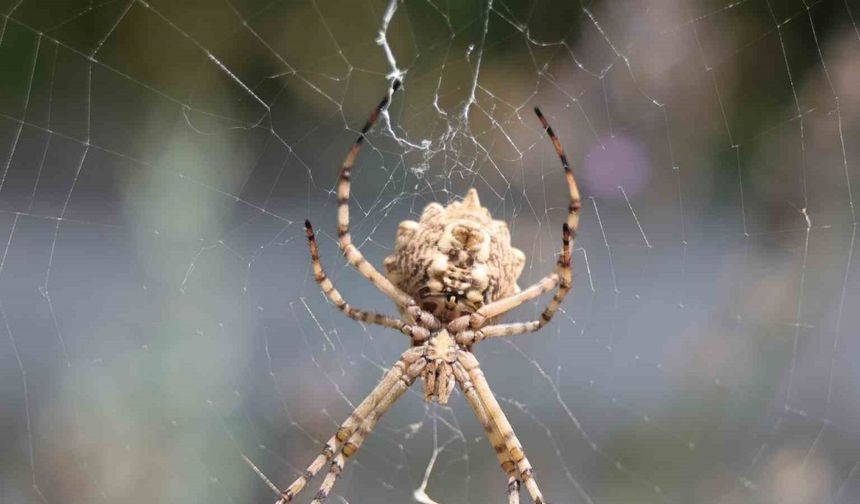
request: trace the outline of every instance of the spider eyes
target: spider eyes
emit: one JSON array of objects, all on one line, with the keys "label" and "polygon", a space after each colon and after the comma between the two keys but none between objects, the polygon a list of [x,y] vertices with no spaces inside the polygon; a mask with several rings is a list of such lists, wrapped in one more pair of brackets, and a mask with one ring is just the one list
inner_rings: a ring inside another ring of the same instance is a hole
[{"label": "spider eyes", "polygon": [[[451,250],[448,254],[449,260],[452,262],[459,262],[460,252],[456,250]],[[463,261],[466,266],[470,267],[474,265],[475,259],[472,255],[467,255],[464,261]]]}]

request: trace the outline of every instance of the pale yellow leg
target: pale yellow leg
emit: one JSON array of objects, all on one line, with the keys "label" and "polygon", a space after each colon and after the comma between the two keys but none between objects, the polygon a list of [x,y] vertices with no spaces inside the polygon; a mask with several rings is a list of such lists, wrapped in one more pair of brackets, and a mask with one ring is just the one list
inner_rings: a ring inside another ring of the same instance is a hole
[{"label": "pale yellow leg", "polygon": [[534,504],[543,504],[544,500],[535,479],[533,469],[524,452],[522,447],[505,415],[490,389],[477,360],[471,353],[463,351],[458,357],[458,361],[465,368],[484,407],[488,416],[500,433],[508,450],[510,457],[518,467],[520,477]]},{"label": "pale yellow leg", "polygon": [[[562,274],[558,288],[553,298],[537,320],[525,322],[486,326],[474,331],[464,331],[455,336],[459,344],[469,346],[489,337],[507,336],[537,331],[550,321],[570,289],[572,280],[570,265],[571,255],[570,251],[571,235],[566,223],[563,230],[563,243],[562,254],[559,260],[559,269]],[[497,303],[506,301],[511,298],[506,298]]]},{"label": "pale yellow leg", "polygon": [[511,458],[506,445],[499,430],[490,419],[471,381],[467,372],[460,363],[454,363],[454,370],[455,377],[463,393],[485,431],[489,441],[493,447],[502,469],[508,476],[508,504],[519,504],[519,481],[515,464]]},{"label": "pale yellow leg", "polygon": [[423,348],[413,348],[403,353],[398,361],[386,374],[381,381],[342,424],[335,434],[326,443],[322,451],[307,468],[282,494],[277,504],[285,504],[293,499],[334,455],[340,451],[343,443],[347,441],[366,419],[380,409],[381,403],[395,385],[399,383],[408,370],[423,355]]},{"label": "pale yellow leg", "polygon": [[[413,299],[394,285],[364,258],[363,254],[352,244],[349,232],[349,203],[351,170],[364,140],[365,136],[389,102],[389,98],[387,94],[369,117],[357,139],[344,161],[340,171],[336,191],[338,206],[337,229],[339,247],[348,262],[376,287],[400,307],[405,307],[414,304]],[[400,86],[399,81],[395,81],[392,93]]]},{"label": "pale yellow leg", "polygon": [[559,281],[558,273],[552,273],[531,286],[518,293],[482,306],[476,312],[459,317],[448,324],[448,330],[453,333],[457,333],[469,328],[474,329],[480,328],[486,320],[496,317],[540,296],[556,287]]},{"label": "pale yellow leg", "polygon": [[348,304],[324,272],[320,259],[314,232],[310,221],[306,220],[305,227],[315,280],[320,286],[323,293],[336,308],[350,318],[363,322],[380,325],[402,331],[406,323],[400,320],[373,312],[357,309]]},{"label": "pale yellow leg", "polygon": [[327,498],[344,468],[347,459],[357,451],[378,420],[411,385],[425,367],[427,362],[422,358],[411,364],[406,373],[401,375],[398,380],[369,416],[364,420],[359,428],[348,439],[341,450],[332,462],[330,469],[322,483],[320,488],[311,504],[321,504]]}]

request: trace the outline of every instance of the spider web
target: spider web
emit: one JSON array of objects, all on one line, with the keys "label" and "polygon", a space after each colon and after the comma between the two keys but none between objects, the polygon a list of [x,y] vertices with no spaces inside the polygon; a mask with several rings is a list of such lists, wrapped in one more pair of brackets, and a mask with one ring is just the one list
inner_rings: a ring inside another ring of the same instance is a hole
[{"label": "spider web", "polygon": [[[849,503],[860,497],[860,376],[857,371],[860,284],[855,257],[860,121],[860,8],[845,0],[494,1],[265,1],[7,0],[0,5],[0,261],[0,439],[0,499],[4,502],[271,502],[270,480],[282,489],[292,481],[408,344],[401,334],[349,321],[326,302],[312,278],[301,222],[314,220],[327,272],[352,305],[393,313],[383,296],[343,263],[334,242],[336,171],[368,113],[395,77],[405,83],[367,140],[353,174],[352,226],[355,243],[378,268],[390,250],[399,221],[416,218],[427,203],[454,201],[474,186],[493,215],[510,223],[514,242],[529,258],[520,285],[533,283],[553,267],[567,205],[563,171],[531,108],[540,105],[569,152],[585,201],[574,257],[574,288],[553,322],[537,334],[483,342],[475,350],[534,467],[543,492],[553,502]],[[505,478],[471,411],[456,392],[450,406],[427,405],[414,390],[397,402],[353,459],[329,499],[342,502],[505,502]],[[541,303],[519,308],[508,320],[535,318]]]}]

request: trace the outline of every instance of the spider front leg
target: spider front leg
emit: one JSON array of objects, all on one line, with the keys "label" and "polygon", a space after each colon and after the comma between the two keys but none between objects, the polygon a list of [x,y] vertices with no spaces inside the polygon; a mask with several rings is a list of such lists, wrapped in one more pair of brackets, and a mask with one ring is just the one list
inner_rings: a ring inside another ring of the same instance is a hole
[{"label": "spider front leg", "polygon": [[[388,93],[370,115],[342,165],[339,173],[336,191],[338,206],[337,221],[338,244],[347,262],[384,294],[391,299],[406,316],[408,320],[421,328],[436,329],[439,325],[438,320],[431,314],[418,307],[414,299],[399,288],[383,275],[369,262],[352,242],[349,230],[349,205],[351,172],[366,135],[389,103]],[[399,80],[394,80],[391,90],[391,94],[397,91],[401,84]]]},{"label": "spider front leg", "polygon": [[[338,179],[336,191],[338,206],[337,231],[339,246],[347,261],[377,288],[400,307],[406,307],[415,303],[413,299],[393,284],[374,267],[352,243],[349,231],[349,210],[350,180],[352,167],[364,141],[365,137],[389,102],[389,95],[386,95],[370,115],[342,165]],[[392,95],[400,86],[400,81],[395,80],[391,91]]]},{"label": "spider front leg", "polygon": [[541,504],[545,502],[535,479],[534,472],[530,463],[526,457],[521,444],[514,433],[513,429],[492,392],[475,356],[468,351],[461,351],[458,355],[458,363],[462,365],[468,375],[481,402],[491,422],[495,426],[505,443],[509,456],[519,469],[520,477],[528,492],[534,504]]},{"label": "spider front leg", "polygon": [[283,492],[277,504],[284,504],[291,501],[321,469],[329,460],[341,451],[343,444],[349,440],[360,426],[376,412],[380,409],[380,405],[402,377],[407,374],[411,366],[423,356],[423,348],[412,348],[402,354],[400,358],[385,375],[381,381],[359,405],[341,425],[336,432],[326,443],[322,451],[299,477]]}]

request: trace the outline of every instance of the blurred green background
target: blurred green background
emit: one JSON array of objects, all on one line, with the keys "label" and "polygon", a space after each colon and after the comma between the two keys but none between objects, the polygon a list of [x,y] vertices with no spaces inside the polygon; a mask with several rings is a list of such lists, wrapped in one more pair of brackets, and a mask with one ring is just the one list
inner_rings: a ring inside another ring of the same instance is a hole
[{"label": "blurred green background", "polygon": [[[405,83],[369,137],[353,172],[353,239],[377,266],[391,252],[396,226],[434,200],[447,204],[474,186],[495,217],[506,220],[528,261],[521,285],[535,281],[552,268],[567,204],[563,173],[531,109],[539,104],[557,132],[575,168],[585,202],[574,258],[574,289],[557,318],[538,334],[483,342],[475,350],[534,467],[544,495],[553,503],[851,503],[860,500],[860,339],[860,275],[856,270],[856,188],[860,186],[860,5],[848,0],[474,1],[104,0],[4,0],[0,2],[0,359],[0,502],[273,502],[275,497],[248,461],[283,489],[310,462],[330,435],[408,345],[402,335],[349,321],[327,303],[312,280],[302,226],[306,216],[315,222],[327,271],[353,305],[393,313],[385,298],[345,265],[334,242],[336,171],[368,113],[398,75]],[[465,401],[456,393],[449,408],[425,404],[418,393],[409,393],[385,416],[336,486],[330,502],[505,502],[506,479]],[[509,320],[533,318],[541,304],[519,308]],[[298,502],[311,501],[314,484]]]}]

